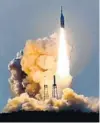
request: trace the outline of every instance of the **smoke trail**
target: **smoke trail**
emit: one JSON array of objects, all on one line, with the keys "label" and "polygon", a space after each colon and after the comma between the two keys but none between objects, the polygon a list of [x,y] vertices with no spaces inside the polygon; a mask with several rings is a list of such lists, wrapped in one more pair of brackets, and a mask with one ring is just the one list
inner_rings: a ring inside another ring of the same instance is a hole
[{"label": "smoke trail", "polygon": [[[79,95],[74,92],[71,88],[67,88],[65,87],[70,87],[72,83],[72,77],[70,76],[65,79],[66,80],[64,85],[61,89],[61,90],[63,94],[61,94],[61,99],[57,100],[57,99],[50,98],[50,99],[46,101],[42,101],[43,94],[44,76],[44,75],[47,77],[46,80],[48,84],[49,88],[49,93],[51,93],[52,85],[52,74],[53,76],[56,70],[57,58],[57,54],[58,38],[57,34],[54,34],[50,36],[51,37],[36,40],[36,41],[31,40],[26,42],[26,44],[23,50],[18,53],[17,52],[16,58],[15,58],[9,63],[8,68],[11,74],[9,81],[11,88],[12,92],[13,92],[15,97],[11,99],[9,99],[7,104],[4,108],[4,112],[8,112],[17,111],[22,109],[28,111],[32,110],[33,112],[34,110],[39,111],[53,110],[55,111],[66,110],[70,109],[77,110],[79,109],[83,111],[98,111],[99,109],[99,103],[98,99],[86,97],[83,95]],[[44,58],[46,61],[45,66],[44,63]]]},{"label": "smoke trail", "polygon": [[60,78],[65,78],[65,77],[70,75],[70,64],[69,66],[70,63],[68,53],[68,51],[67,46],[68,48],[67,44],[68,45],[66,41],[67,40],[65,34],[65,30],[62,28],[60,28],[60,36],[58,50],[58,55],[57,68],[57,72],[58,76],[62,77]]}]

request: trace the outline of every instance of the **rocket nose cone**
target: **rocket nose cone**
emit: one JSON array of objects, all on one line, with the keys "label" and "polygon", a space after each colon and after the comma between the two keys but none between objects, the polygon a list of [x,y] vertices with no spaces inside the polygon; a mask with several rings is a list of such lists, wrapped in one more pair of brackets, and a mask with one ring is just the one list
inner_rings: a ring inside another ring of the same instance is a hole
[{"label": "rocket nose cone", "polygon": [[62,5],[61,7],[61,14],[62,12]]}]

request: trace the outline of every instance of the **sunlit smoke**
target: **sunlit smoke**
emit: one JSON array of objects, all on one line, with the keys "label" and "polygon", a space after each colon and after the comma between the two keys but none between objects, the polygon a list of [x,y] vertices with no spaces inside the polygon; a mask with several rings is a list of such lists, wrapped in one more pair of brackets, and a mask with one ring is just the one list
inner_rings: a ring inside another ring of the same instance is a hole
[{"label": "sunlit smoke", "polygon": [[[8,100],[7,104],[4,108],[4,112],[9,112],[22,110],[29,111],[47,111],[45,110],[52,111],[50,110],[57,111],[65,110],[69,109],[87,111],[99,111],[99,105],[100,103],[97,98],[93,98],[85,97],[84,95],[80,95],[75,92],[75,91],[71,89],[72,81],[72,77],[70,74],[70,69],[69,58],[70,50],[69,46],[66,41],[67,41],[64,28],[63,30],[62,28],[60,31],[60,36],[59,47],[57,46],[58,44],[58,35],[54,34],[49,37],[48,37],[34,41],[35,40],[28,40],[25,45],[24,49],[17,53],[16,58],[15,58],[9,63],[8,67],[11,74],[9,80],[10,85],[11,89],[14,94],[12,98]],[[51,98],[52,92],[53,75],[55,74],[56,70],[58,70],[57,72],[59,76],[60,77],[56,76],[56,79],[58,95],[59,99],[53,98]],[[44,75],[46,78],[46,82],[48,85],[48,90],[49,96],[50,98],[45,101],[41,100],[43,99],[44,85]],[[57,52],[57,48],[59,48],[59,52]],[[57,56],[58,58],[58,63],[57,60]],[[44,62],[44,58],[45,60],[45,65]],[[58,69],[57,67],[58,64]]]},{"label": "sunlit smoke", "polygon": [[89,112],[93,111],[94,112],[98,112],[99,110],[99,103],[98,99],[94,98],[91,99],[82,95],[77,94],[75,91],[70,88],[65,88],[63,91],[63,93],[61,99],[52,98],[45,101],[39,100],[37,98],[33,98],[28,95],[27,93],[23,93],[19,96],[14,97],[16,98],[10,99],[9,99],[7,104],[4,108],[3,112],[7,113],[10,112],[22,110],[29,111],[61,111],[70,109],[74,111],[79,110],[85,112]]},{"label": "sunlit smoke", "polygon": [[60,28],[60,35],[58,49],[58,55],[57,70],[57,74],[60,78],[64,79],[65,77],[70,75],[70,68],[69,61],[68,50],[66,42],[65,31],[63,28]]}]

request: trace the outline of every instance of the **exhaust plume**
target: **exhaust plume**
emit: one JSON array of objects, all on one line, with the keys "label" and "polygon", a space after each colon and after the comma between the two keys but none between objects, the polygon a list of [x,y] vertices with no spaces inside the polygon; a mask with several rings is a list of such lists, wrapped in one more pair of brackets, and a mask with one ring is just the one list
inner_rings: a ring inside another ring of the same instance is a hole
[{"label": "exhaust plume", "polygon": [[[72,76],[68,75],[64,81],[63,81],[58,78],[57,79],[57,84],[59,79],[60,82],[61,80],[62,86],[57,87],[61,98],[57,100],[58,99],[51,98],[45,101],[43,101],[43,92],[44,80],[44,76],[46,76],[46,81],[48,85],[49,89],[49,94],[51,94],[52,85],[53,81],[53,76],[56,72],[57,60],[58,35],[56,33],[47,38],[48,37],[46,37],[42,39],[37,39],[36,41],[32,40],[28,40],[25,45],[24,49],[17,53],[16,58],[15,58],[9,63],[8,68],[11,74],[9,81],[13,96],[13,98],[9,99],[6,106],[4,108],[3,112],[9,112],[21,110],[32,111],[44,111],[49,110],[47,111],[53,110],[55,111],[66,110],[70,109],[77,110],[79,109],[83,111],[99,111],[99,103],[98,99],[94,98],[85,97],[84,95],[79,95],[70,88],[72,84]],[[68,47],[70,47],[69,44]],[[69,52],[70,54],[70,49]],[[45,65],[44,63],[45,60]]]}]

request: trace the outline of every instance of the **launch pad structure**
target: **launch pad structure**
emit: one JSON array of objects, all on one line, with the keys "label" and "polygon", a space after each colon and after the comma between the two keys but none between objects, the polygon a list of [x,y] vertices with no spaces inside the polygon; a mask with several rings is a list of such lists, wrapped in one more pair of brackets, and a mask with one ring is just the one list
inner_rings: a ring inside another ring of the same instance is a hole
[{"label": "launch pad structure", "polygon": [[[54,98],[58,99],[57,85],[56,82],[56,76],[54,74],[53,79],[52,92],[52,98]],[[44,101],[47,99],[49,99],[48,86],[45,74],[44,77]],[[45,64],[45,58],[44,60],[44,66]]]},{"label": "launch pad structure", "polygon": [[49,98],[48,89],[48,85],[46,84],[44,84],[44,100],[48,99]]},{"label": "launch pad structure", "polygon": [[[46,80],[46,76],[44,76],[44,100],[48,99],[49,97],[48,90],[48,86]],[[44,59],[44,66],[45,64],[45,57]]]},{"label": "launch pad structure", "polygon": [[[58,99],[57,84],[56,83],[56,76],[54,74],[53,79],[52,92],[52,98],[54,98]],[[49,99],[48,89],[48,85],[46,84],[44,84],[44,100]],[[45,82],[45,77],[44,80]]]},{"label": "launch pad structure", "polygon": [[58,95],[57,88],[56,80],[56,76],[55,75],[53,76],[54,82],[52,86],[52,97],[58,99]]}]

